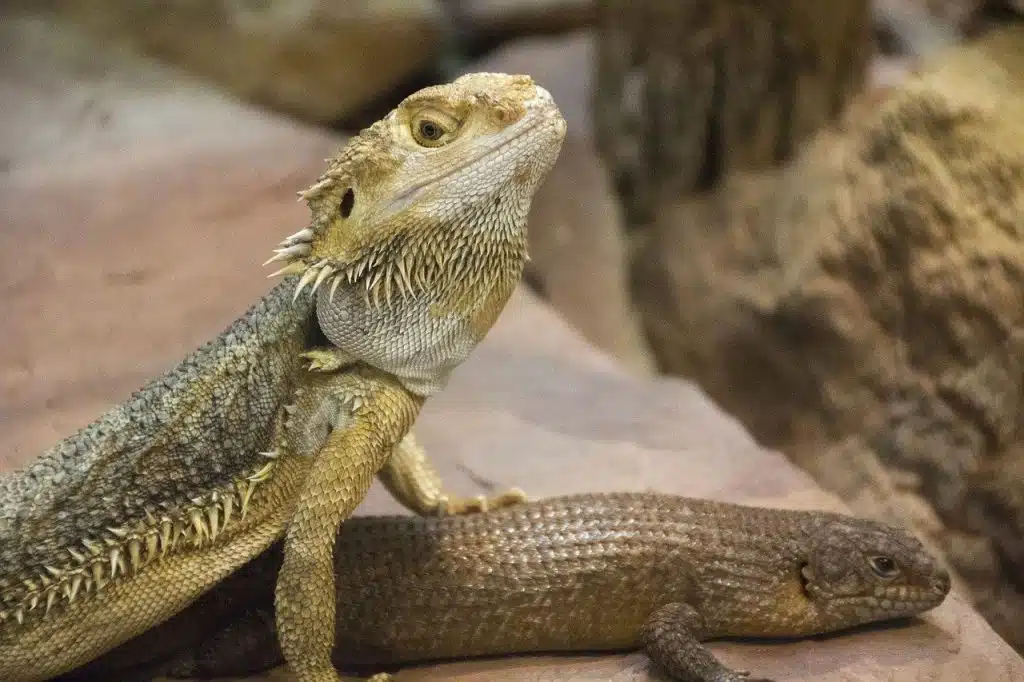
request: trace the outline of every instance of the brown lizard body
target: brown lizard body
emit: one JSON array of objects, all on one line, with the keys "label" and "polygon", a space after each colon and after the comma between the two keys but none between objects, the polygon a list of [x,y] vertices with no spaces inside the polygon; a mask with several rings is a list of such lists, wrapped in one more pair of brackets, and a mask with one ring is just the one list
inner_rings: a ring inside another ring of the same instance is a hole
[{"label": "brown lizard body", "polygon": [[[519,653],[643,648],[674,679],[701,682],[732,682],[747,678],[723,666],[698,642],[727,636],[774,637],[807,636],[925,612],[941,603],[951,587],[948,574],[912,534],[893,526],[831,513],[767,509],[650,493],[568,495],[474,515],[443,517],[361,517],[349,519],[340,531],[335,551],[338,597],[335,659],[339,666],[359,664],[385,665],[448,658]],[[202,678],[250,674],[281,662],[273,631],[273,586],[280,558],[276,548],[237,573],[176,618],[66,679],[82,682],[146,680],[155,675]]]},{"label": "brown lizard body", "polygon": [[[441,496],[438,478],[409,432],[423,402],[438,390],[488,331],[519,281],[526,258],[526,220],[532,196],[559,153],[566,126],[549,94],[525,76],[470,74],[450,84],[423,89],[405,99],[393,112],[351,140],[312,187],[301,194],[312,211],[312,224],[285,240],[271,261],[284,261],[286,279],[219,336],[90,425],[56,445],[23,470],[0,477],[0,681],[35,682],[71,669],[166,620],[283,536],[283,561],[276,583],[277,631],[286,658],[302,682],[330,682],[339,679],[330,662],[335,620],[332,545],[338,525],[356,508],[377,473],[404,505],[420,513],[473,508]],[[520,498],[515,494],[494,501],[499,505]]]}]

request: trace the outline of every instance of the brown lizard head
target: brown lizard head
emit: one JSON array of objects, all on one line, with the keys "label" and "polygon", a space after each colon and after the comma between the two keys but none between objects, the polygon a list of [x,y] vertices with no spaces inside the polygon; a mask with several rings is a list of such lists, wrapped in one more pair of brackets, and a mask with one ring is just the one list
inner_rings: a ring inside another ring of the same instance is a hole
[{"label": "brown lizard head", "polygon": [[948,572],[912,533],[899,528],[875,521],[839,516],[819,525],[815,533],[813,549],[801,570],[804,592],[811,601],[819,623],[824,623],[834,629],[918,614],[938,606],[950,591],[950,577]]},{"label": "brown lizard head", "polygon": [[317,319],[330,342],[359,360],[389,371],[429,392],[452,365],[458,364],[493,323],[519,279],[526,260],[526,220],[533,194],[556,160],[567,126],[550,94],[526,76],[474,72],[447,84],[429,87],[410,95],[385,117],[350,140],[314,186],[299,194],[311,206],[312,224],[283,241],[272,260],[286,263],[276,274],[298,274],[295,296],[308,289],[317,295]]}]

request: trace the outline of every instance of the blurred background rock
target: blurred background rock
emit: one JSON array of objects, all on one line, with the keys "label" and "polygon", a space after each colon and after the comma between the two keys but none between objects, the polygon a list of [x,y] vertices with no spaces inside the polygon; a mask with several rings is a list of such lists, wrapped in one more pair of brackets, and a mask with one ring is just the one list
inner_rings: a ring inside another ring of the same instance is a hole
[{"label": "blurred background rock", "polygon": [[[414,88],[476,70],[527,72],[552,91],[570,123],[564,152],[533,206],[528,285],[591,342],[637,374],[669,373],[694,380],[766,446],[779,449],[860,513],[910,522],[947,556],[986,619],[1019,651],[1024,651],[1024,174],[1024,3],[1017,0],[63,0],[9,1],[0,5],[0,173],[5,174],[4,214],[25,210],[14,197],[43,173],[73,174],[88,150],[109,149],[110,162],[132,167],[149,149],[231,153],[243,139],[265,139],[266,158],[237,164],[238,176],[207,178],[241,191],[253,176],[274,187],[297,188],[312,177],[336,140],[371,122]],[[46,263],[42,252],[0,259],[25,287]],[[229,101],[241,100],[303,135],[250,118],[236,122]],[[248,267],[225,240],[220,264]],[[290,154],[295,160],[283,171],[272,162]],[[22,317],[47,312],[11,308]],[[151,145],[125,148],[127,138]]]}]

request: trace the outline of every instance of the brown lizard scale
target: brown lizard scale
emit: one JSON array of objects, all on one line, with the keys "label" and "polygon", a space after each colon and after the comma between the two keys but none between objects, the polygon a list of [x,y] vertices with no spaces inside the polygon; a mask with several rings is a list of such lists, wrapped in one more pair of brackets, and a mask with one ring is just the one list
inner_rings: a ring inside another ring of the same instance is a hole
[{"label": "brown lizard scale", "polygon": [[[948,574],[911,533],[885,524],[831,513],[766,509],[649,493],[616,493],[560,497],[470,516],[438,518],[408,517],[364,517],[347,520],[339,535],[334,557],[338,594],[335,658],[337,665],[388,665],[438,659],[518,653],[645,648],[657,664],[679,680],[706,682],[746,679],[721,665],[699,642],[726,636],[789,637],[831,632],[861,624],[918,614],[941,604],[950,587]],[[248,674],[273,666],[282,660],[274,639],[272,593],[279,555],[276,549],[241,570],[188,612],[67,679],[81,682],[105,679],[141,680],[155,674],[189,677],[215,677]]]}]

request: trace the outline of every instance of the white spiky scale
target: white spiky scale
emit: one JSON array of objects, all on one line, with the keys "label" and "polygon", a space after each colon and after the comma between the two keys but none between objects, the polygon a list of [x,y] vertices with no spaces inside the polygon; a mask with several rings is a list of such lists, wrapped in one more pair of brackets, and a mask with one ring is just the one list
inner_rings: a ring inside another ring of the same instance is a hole
[{"label": "white spiky scale", "polygon": [[314,233],[312,229],[307,227],[302,229],[286,238],[281,244],[289,246],[301,242],[311,242],[314,236]]},{"label": "white spiky scale", "polygon": [[342,275],[335,275],[332,282],[329,293],[329,301],[333,302],[337,290],[343,280]]},{"label": "white spiky scale", "polygon": [[315,293],[320,286],[334,273],[334,268],[328,264],[324,264],[318,268],[318,272],[310,294]]},{"label": "white spiky scale", "polygon": [[240,519],[233,513],[237,507],[243,508],[243,517],[259,484],[269,479],[276,465],[277,452],[271,451],[263,454],[270,460],[236,484],[202,497],[192,497],[193,511],[188,513],[188,524],[177,522],[167,516],[156,517],[150,512],[133,530],[112,526],[105,528],[108,534],[100,542],[92,538],[83,538],[81,544],[88,556],[75,548],[66,549],[71,561],[65,566],[42,565],[35,576],[23,579],[21,594],[11,591],[8,581],[0,592],[0,601],[13,606],[0,613],[0,622],[9,621],[23,626],[33,614],[39,613],[41,618],[47,618],[61,604],[72,604],[87,595],[96,595],[113,581],[124,580],[144,570],[146,566],[165,557],[175,549],[179,536],[199,547],[216,541]]}]

